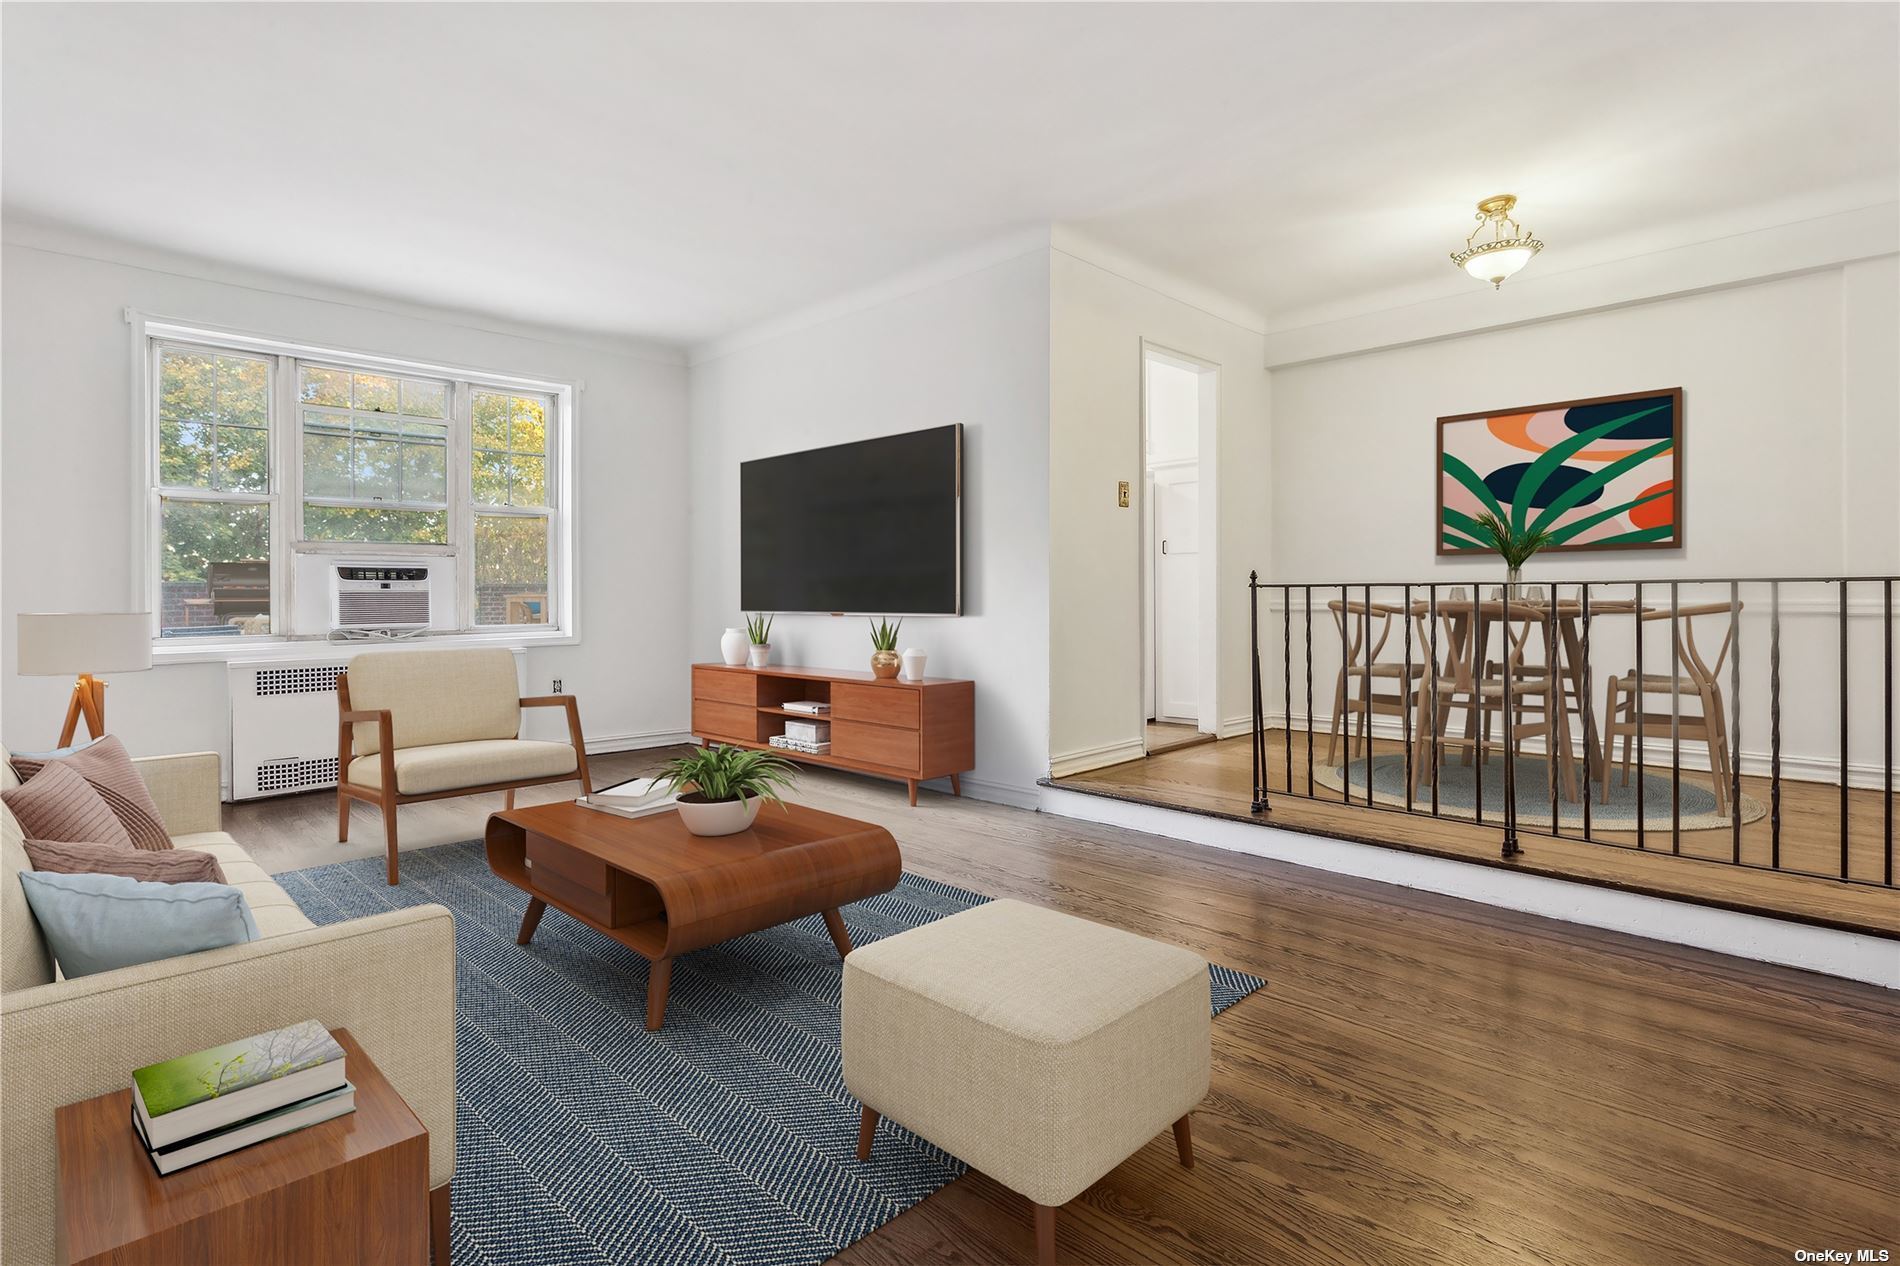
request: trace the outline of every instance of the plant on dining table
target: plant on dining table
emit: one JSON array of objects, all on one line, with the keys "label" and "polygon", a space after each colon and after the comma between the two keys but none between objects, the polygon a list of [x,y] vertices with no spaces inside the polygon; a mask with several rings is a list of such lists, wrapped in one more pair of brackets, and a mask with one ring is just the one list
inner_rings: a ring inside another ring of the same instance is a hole
[{"label": "plant on dining table", "polygon": [[1483,540],[1506,562],[1509,582],[1514,585],[1518,582],[1524,563],[1551,542],[1552,532],[1547,529],[1532,527],[1517,527],[1489,511],[1476,515],[1473,521],[1480,532]]}]

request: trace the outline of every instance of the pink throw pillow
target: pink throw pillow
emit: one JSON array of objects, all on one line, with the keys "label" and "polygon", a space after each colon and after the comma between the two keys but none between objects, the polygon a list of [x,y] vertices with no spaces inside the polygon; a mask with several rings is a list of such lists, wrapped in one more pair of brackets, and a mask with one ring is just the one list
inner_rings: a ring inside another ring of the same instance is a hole
[{"label": "pink throw pillow", "polygon": [[15,771],[23,781],[30,782],[48,767],[60,765],[83,777],[102,797],[137,849],[162,850],[173,848],[153,799],[119,738],[110,734],[68,755],[51,758],[17,755],[11,760]]},{"label": "pink throw pillow", "polygon": [[132,839],[107,802],[88,780],[59,762],[50,763],[29,782],[0,794],[0,798],[17,818],[26,838],[52,841],[91,842],[133,849]]}]

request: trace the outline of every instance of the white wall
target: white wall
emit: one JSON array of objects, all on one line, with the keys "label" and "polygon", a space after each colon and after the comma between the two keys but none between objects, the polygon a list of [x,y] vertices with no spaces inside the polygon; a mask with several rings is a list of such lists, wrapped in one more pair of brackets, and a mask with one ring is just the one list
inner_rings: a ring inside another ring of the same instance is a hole
[{"label": "white wall", "polygon": [[[1893,574],[1900,560],[1900,258],[1888,255],[1789,277],[1273,369],[1271,582],[1416,581],[1488,586],[1502,579],[1495,558],[1435,555],[1435,418],[1456,413],[1675,386],[1684,389],[1684,549],[1540,555],[1525,570],[1531,584],[1606,579]],[[1795,776],[1825,777],[1839,755],[1836,593],[1825,586],[1783,586],[1783,754]],[[1850,708],[1850,760],[1859,783],[1879,777],[1880,592],[1870,584],[1852,590],[1849,656],[1859,704]],[[1767,587],[1742,590],[1744,771],[1765,772],[1768,748]],[[1315,715],[1326,721],[1339,658],[1337,633],[1324,605],[1337,590],[1315,593]],[[1604,668],[1627,669],[1634,661],[1633,621],[1598,620],[1591,651],[1600,689]],[[1274,595],[1264,639],[1270,713],[1280,713],[1279,609]],[[1668,672],[1668,635],[1659,626],[1646,632],[1645,670]],[[1301,712],[1302,595],[1295,593],[1295,717]],[[1729,598],[1721,587],[1683,590],[1682,604]],[[1668,590],[1652,585],[1644,602],[1667,606]],[[1689,746],[1684,764],[1701,765],[1700,746]]]},{"label": "white wall", "polygon": [[1201,549],[1217,548],[1216,707],[1224,733],[1245,725],[1249,716],[1246,577],[1250,567],[1267,567],[1268,387],[1261,332],[1172,296],[1105,263],[1057,248],[1051,263],[1051,428],[1050,547],[1051,761],[1060,774],[1142,755],[1142,672],[1139,515],[1116,505],[1116,484],[1123,479],[1139,488],[1143,475],[1140,423],[1142,340],[1220,366],[1216,443],[1200,453],[1203,498],[1214,497],[1219,531]]},{"label": "white wall", "polygon": [[[687,728],[684,626],[676,603],[685,590],[685,561],[673,551],[686,520],[686,373],[681,352],[393,305],[305,288],[123,246],[8,227],[0,268],[5,374],[0,445],[0,639],[6,671],[0,730],[7,744],[28,750],[52,745],[71,683],[15,676],[15,616],[20,611],[125,609],[133,601],[130,346],[125,308],[190,322],[435,362],[586,383],[578,399],[578,551],[580,643],[530,651],[527,688],[543,693],[557,675],[579,699],[591,746],[634,746]],[[205,662],[113,677],[108,696],[110,726],[136,754],[223,748],[227,723],[224,665]]]},{"label": "white wall", "polygon": [[[1900,539],[1893,503],[1900,476],[1895,436],[1895,260],[1850,265],[1852,287],[1841,269],[1275,370],[1272,579],[1493,579],[1495,560],[1435,555],[1435,420],[1438,416],[1655,388],[1684,388],[1684,549],[1541,555],[1528,569],[1533,578],[1840,574],[1891,559]],[[1849,521],[1866,527],[1865,549],[1844,539]],[[1850,431],[1843,405],[1849,392],[1859,402]],[[1850,339],[1858,351],[1851,367],[1844,353]]]},{"label": "white wall", "polygon": [[[962,780],[966,793],[1033,806],[1037,779],[1047,771],[1049,689],[1049,251],[1036,247],[865,305],[837,303],[807,325],[793,320],[713,349],[691,367],[691,589],[688,654],[697,661],[716,660],[722,629],[743,623],[739,603],[738,481],[740,463],[753,458],[952,423],[964,424],[964,616],[907,619],[900,642],[927,651],[929,675],[970,678],[976,682],[976,771]],[[872,653],[864,621],[857,618],[779,615],[772,631],[775,663],[865,668]]]}]

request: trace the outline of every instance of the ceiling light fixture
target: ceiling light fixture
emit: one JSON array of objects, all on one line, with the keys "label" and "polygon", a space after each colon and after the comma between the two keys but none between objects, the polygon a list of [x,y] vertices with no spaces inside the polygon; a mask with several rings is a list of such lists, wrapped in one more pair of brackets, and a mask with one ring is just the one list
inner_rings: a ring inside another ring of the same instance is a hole
[{"label": "ceiling light fixture", "polygon": [[[1467,239],[1465,249],[1451,254],[1450,259],[1475,279],[1489,282],[1496,288],[1521,269],[1543,248],[1543,244],[1522,227],[1510,214],[1517,202],[1515,195],[1505,194],[1484,199],[1477,204],[1477,225]],[[1492,238],[1482,241],[1477,240],[1488,224],[1492,229]]]}]

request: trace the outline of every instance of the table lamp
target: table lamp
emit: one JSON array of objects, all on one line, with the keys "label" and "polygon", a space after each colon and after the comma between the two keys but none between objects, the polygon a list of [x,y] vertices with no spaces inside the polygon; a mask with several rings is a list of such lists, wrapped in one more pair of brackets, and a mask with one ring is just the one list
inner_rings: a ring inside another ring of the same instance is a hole
[{"label": "table lamp", "polygon": [[98,674],[148,670],[152,662],[150,612],[113,613],[23,613],[18,616],[17,663],[20,675],[45,676],[77,675],[58,745],[63,748],[72,742],[79,719],[83,716],[93,739],[105,735],[104,684]]}]

